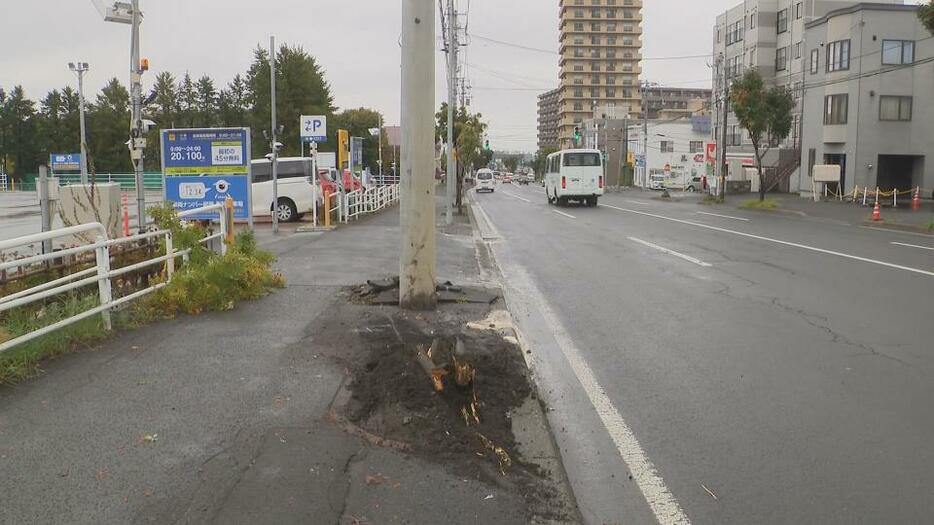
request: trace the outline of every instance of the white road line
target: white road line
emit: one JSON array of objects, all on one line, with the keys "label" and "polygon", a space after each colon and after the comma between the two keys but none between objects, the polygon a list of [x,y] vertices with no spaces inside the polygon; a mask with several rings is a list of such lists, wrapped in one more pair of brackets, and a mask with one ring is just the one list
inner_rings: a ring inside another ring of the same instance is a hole
[{"label": "white road line", "polygon": [[625,202],[628,202],[633,204],[646,205],[651,205],[651,203],[645,202],[644,201],[632,200],[626,199]]},{"label": "white road line", "polygon": [[871,230],[876,231],[895,234],[902,235],[908,235],[912,236],[925,238],[929,239],[933,237],[929,234],[920,233],[914,232],[904,231],[892,229],[867,226],[860,226],[861,229]]},{"label": "white road line", "polygon": [[504,190],[500,191],[503,195],[529,203],[531,202],[530,200],[520,196],[507,192]]},{"label": "white road line", "polygon": [[695,258],[669,249],[634,237],[626,237],[632,241],[668,254],[685,260],[703,267],[710,267],[713,265],[710,264]]},{"label": "white road line", "polygon": [[923,246],[917,245],[898,242],[891,242],[891,244],[895,245],[915,248],[934,251],[934,247]]},{"label": "white road line", "polygon": [[751,219],[724,215],[700,211],[695,213],[699,214],[718,217],[748,222]]},{"label": "white road line", "polygon": [[557,345],[565,357],[608,433],[659,524],[664,525],[690,525],[690,521],[641,446],[637,438],[615,407],[558,317],[524,268],[517,265],[510,267],[504,285],[516,291],[516,296],[539,310],[550,329]]},{"label": "white road line", "polygon": [[600,206],[624,212],[636,214],[707,229],[773,243],[840,257],[920,274],[934,277],[934,272],[914,268],[848,254],[797,243],[752,234],[685,220],[634,210],[627,209],[605,204],[598,204]]},{"label": "white road line", "polygon": [[571,219],[576,219],[576,217],[572,215],[562,212],[558,210],[551,210],[554,212],[561,215]]}]

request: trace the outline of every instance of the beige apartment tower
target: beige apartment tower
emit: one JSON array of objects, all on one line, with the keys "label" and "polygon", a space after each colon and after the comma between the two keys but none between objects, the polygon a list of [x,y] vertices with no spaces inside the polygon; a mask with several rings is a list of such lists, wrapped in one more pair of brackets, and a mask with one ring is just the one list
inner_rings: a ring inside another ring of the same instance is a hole
[{"label": "beige apartment tower", "polygon": [[641,114],[639,85],[640,63],[642,56],[642,0],[559,0],[560,14],[560,57],[559,61],[560,79],[558,135],[560,148],[573,147],[573,131],[575,126],[581,126],[584,120],[594,118],[623,118],[627,113],[634,117]]}]

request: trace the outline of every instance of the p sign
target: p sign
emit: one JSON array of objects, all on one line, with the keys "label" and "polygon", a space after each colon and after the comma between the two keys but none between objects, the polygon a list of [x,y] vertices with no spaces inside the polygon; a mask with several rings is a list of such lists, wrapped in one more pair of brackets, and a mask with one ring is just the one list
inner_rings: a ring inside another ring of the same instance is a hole
[{"label": "p sign", "polygon": [[300,128],[303,141],[308,142],[326,142],[327,138],[327,120],[326,116],[301,116]]}]

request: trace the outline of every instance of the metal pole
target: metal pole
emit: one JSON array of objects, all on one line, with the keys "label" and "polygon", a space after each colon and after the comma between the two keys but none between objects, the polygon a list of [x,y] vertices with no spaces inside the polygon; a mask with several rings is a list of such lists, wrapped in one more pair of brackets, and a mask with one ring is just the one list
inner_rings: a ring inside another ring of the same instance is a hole
[{"label": "metal pole", "polygon": [[456,171],[456,161],[454,157],[454,120],[456,112],[456,93],[457,55],[458,48],[456,28],[455,0],[448,0],[448,14],[447,34],[445,38],[447,51],[448,95],[447,132],[447,155],[446,198],[445,217],[447,225],[451,225],[453,221],[453,202],[455,197]]},{"label": "metal pole", "polygon": [[647,123],[648,105],[648,84],[646,81],[643,85],[643,106],[642,110],[643,114],[643,153],[644,167],[642,181],[642,187],[643,191],[647,187],[649,178],[649,164],[648,141]]},{"label": "metal pole", "polygon": [[436,253],[434,162],[434,137],[435,19],[432,0],[402,0],[402,97],[401,104],[402,126],[401,223],[400,306],[407,309],[432,309],[437,303],[435,291]]},{"label": "metal pole", "polygon": [[725,185],[728,171],[727,154],[727,132],[729,104],[729,87],[724,73],[723,80],[724,84],[723,91],[723,101],[722,106],[723,112],[723,128],[721,133],[722,137],[721,166],[720,175],[718,181],[718,198],[722,200],[725,199]]},{"label": "metal pole", "polygon": [[131,159],[133,159],[137,197],[138,231],[143,232],[146,225],[146,213],[144,179],[144,157],[142,148],[138,150],[136,140],[142,138],[142,89],[141,82],[142,72],[140,68],[140,25],[142,20],[139,5],[139,0],[133,0],[132,5],[131,68],[131,95],[132,117],[130,139]]},{"label": "metal pole", "polygon": [[[38,193],[40,202],[41,218],[41,231],[46,232],[51,230],[51,213],[49,197],[48,176],[47,166],[41,165],[38,168]],[[45,254],[52,252],[52,244],[51,239],[42,240],[42,253]]]},{"label": "metal pole", "polygon": [[83,89],[83,77],[86,69],[80,61],[77,65],[79,104],[80,146],[80,167],[81,177],[80,175],[81,184],[88,184],[89,180],[88,172],[87,157],[86,127],[85,108],[85,103]]},{"label": "metal pole", "polygon": [[277,234],[279,230],[278,219],[278,180],[277,163],[278,159],[277,138],[278,133],[277,128],[276,85],[276,77],[275,73],[276,63],[275,36],[270,36],[270,55],[269,59],[270,71],[271,93],[271,117],[272,157],[271,161],[272,173],[273,206],[272,215],[273,233]]},{"label": "metal pole", "polygon": [[378,144],[379,149],[378,154],[379,173],[380,185],[385,183],[383,175],[383,160],[382,139],[382,135],[383,123],[381,113],[379,116]]},{"label": "metal pole", "polygon": [[622,183],[628,163],[628,120],[629,116],[627,112],[624,118],[624,125],[623,132],[621,135],[621,143],[620,151],[621,153],[619,163],[620,165],[617,182],[617,189],[621,188]]}]

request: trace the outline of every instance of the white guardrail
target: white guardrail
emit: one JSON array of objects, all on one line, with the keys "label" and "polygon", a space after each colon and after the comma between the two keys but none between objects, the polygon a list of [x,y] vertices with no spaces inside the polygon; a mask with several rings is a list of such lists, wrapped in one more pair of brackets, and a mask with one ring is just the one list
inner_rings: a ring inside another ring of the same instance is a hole
[{"label": "white guardrail", "polygon": [[329,212],[338,211],[340,222],[346,223],[351,219],[356,219],[366,214],[377,212],[397,202],[399,198],[399,184],[372,186],[366,189],[360,189],[344,194],[334,193],[329,196],[330,201],[337,204]]},{"label": "white guardrail", "polygon": [[[66,292],[97,283],[100,302],[99,306],[17,337],[0,344],[0,353],[64,327],[101,313],[105,330],[112,330],[110,311],[116,307],[151,293],[163,287],[171,280],[175,270],[175,259],[181,256],[186,262],[191,250],[175,251],[173,245],[172,233],[168,230],[157,230],[115,239],[109,239],[105,227],[100,223],[94,222],[0,241],[0,252],[57,238],[79,235],[96,234],[96,241],[89,244],[13,260],[0,262],[0,271],[16,268],[25,268],[33,264],[70,255],[94,251],[95,255],[95,266],[0,298],[0,313]],[[116,269],[111,269],[110,248],[155,237],[165,237],[166,254]],[[117,299],[112,298],[112,279],[131,272],[165,263],[167,280]],[[228,232],[232,232],[232,207],[218,204],[177,213],[180,219],[197,214],[217,211],[221,232],[201,239],[201,243],[208,243],[220,238],[220,254],[226,254]]]}]

